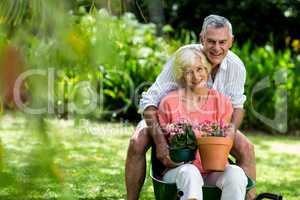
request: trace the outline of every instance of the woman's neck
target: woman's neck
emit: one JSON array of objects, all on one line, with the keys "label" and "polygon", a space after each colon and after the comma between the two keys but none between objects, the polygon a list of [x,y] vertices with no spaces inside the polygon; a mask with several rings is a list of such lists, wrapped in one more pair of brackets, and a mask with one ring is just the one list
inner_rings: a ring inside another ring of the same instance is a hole
[{"label": "woman's neck", "polygon": [[209,89],[205,87],[200,87],[202,88],[186,88],[186,95],[191,97],[194,96],[198,96],[196,97],[201,96],[207,96]]},{"label": "woman's neck", "polygon": [[206,101],[206,100],[208,96],[209,89],[205,87],[206,88],[185,88],[185,98],[190,101],[197,102],[201,102]]},{"label": "woman's neck", "polygon": [[189,88],[185,88],[183,98],[183,100],[187,109],[190,111],[197,111],[198,109],[202,109],[202,108],[206,103],[208,99],[209,91],[209,89],[207,88],[199,88],[195,89]]}]

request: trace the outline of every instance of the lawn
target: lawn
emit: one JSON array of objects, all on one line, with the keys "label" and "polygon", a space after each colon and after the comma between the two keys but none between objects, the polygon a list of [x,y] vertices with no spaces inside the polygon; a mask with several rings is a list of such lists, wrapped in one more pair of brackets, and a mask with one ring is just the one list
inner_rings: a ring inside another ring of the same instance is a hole
[{"label": "lawn", "polygon": [[[45,120],[44,135],[37,132],[33,125],[27,122],[22,114],[10,114],[1,116],[0,133],[2,145],[1,182],[0,199],[99,199],[103,200],[114,199],[125,199],[124,170],[124,164],[129,138],[134,128],[131,124],[121,123],[99,123],[86,120],[65,120],[49,119]],[[257,166],[257,187],[258,192],[267,192],[280,193],[288,200],[300,200],[300,194],[300,138],[281,136],[269,136],[248,132],[247,134],[256,146]],[[151,181],[148,176],[141,195],[141,199],[154,199]]]}]

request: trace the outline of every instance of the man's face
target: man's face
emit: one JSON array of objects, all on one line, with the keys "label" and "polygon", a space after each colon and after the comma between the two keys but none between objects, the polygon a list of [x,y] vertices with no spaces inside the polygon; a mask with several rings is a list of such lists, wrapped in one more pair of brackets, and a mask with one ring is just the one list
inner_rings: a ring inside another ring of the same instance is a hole
[{"label": "man's face", "polygon": [[228,28],[227,27],[217,28],[212,27],[208,27],[205,32],[200,35],[202,44],[203,44],[203,49],[205,54],[214,67],[220,64],[224,58],[227,54],[228,50],[232,47],[233,38],[230,33]]}]

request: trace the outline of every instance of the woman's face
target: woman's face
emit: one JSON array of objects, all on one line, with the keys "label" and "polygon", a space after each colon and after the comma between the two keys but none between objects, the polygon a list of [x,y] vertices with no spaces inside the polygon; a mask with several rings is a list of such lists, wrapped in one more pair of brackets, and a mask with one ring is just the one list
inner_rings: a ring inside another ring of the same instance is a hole
[{"label": "woman's face", "polygon": [[185,86],[188,88],[194,89],[199,88],[207,87],[208,75],[208,74],[200,59],[197,59],[197,60],[192,67],[187,68],[185,72],[184,71],[184,76]]}]

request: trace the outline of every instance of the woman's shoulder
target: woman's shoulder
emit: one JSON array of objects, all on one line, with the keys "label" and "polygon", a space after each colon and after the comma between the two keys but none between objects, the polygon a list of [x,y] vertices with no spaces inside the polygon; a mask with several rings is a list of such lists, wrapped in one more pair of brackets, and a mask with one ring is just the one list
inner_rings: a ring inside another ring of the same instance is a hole
[{"label": "woman's shoulder", "polygon": [[181,89],[175,89],[177,90],[173,90],[168,93],[163,99],[163,100],[166,99],[170,98],[171,97],[179,97],[183,90]]},{"label": "woman's shoulder", "polygon": [[223,120],[229,120],[221,117],[227,116],[231,116],[233,107],[232,108],[232,103],[229,97],[226,96],[218,91],[215,90],[211,90],[211,92],[214,96],[213,101],[211,102],[215,107],[217,109],[218,117],[219,117]]},{"label": "woman's shoulder", "polygon": [[177,89],[175,90],[174,90],[170,92],[164,97],[162,99],[160,103],[161,104],[171,104],[175,103],[179,101],[180,94],[182,93],[182,89]]}]

